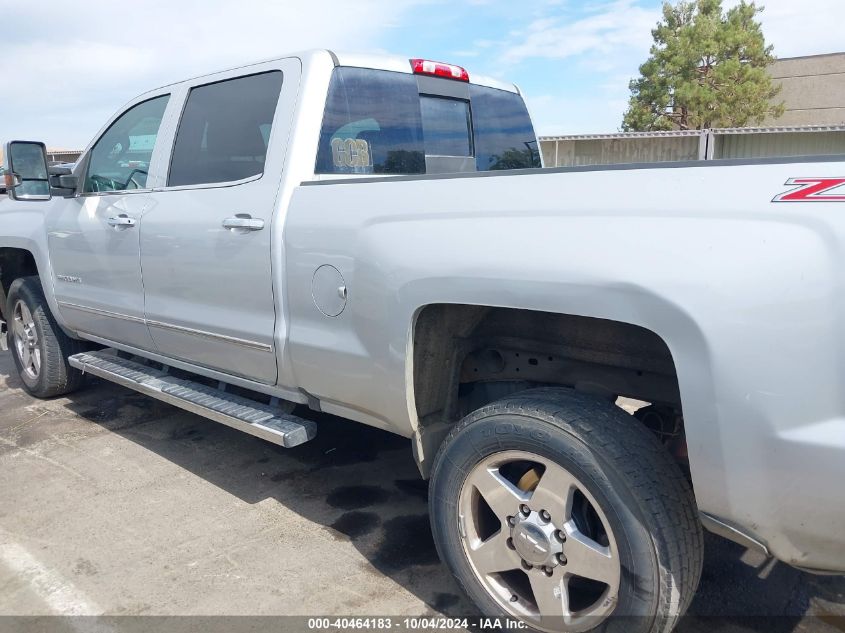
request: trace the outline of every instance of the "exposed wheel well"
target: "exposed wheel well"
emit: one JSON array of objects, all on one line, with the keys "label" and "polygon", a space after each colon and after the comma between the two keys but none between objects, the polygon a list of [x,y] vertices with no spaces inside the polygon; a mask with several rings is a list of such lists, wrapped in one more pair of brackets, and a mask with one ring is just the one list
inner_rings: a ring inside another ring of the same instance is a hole
[{"label": "exposed wheel well", "polygon": [[38,275],[38,271],[35,259],[31,252],[24,249],[5,247],[0,247],[0,315],[2,315],[5,308],[6,299],[9,288],[14,280],[22,277]]},{"label": "exposed wheel well", "polygon": [[[672,437],[683,436],[681,402],[677,375],[671,352],[663,339],[652,331],[632,324],[589,317],[517,309],[451,304],[436,304],[425,307],[418,315],[413,335],[414,395],[422,436],[431,428],[431,435],[440,436],[446,428],[469,413],[493,401],[532,387],[556,385],[603,396],[611,400],[625,397],[653,404],[646,411],[658,414],[660,429],[653,429],[660,436],[668,425],[673,427]],[[427,453],[440,441],[435,438],[423,441]],[[646,425],[656,425],[653,414]]]}]

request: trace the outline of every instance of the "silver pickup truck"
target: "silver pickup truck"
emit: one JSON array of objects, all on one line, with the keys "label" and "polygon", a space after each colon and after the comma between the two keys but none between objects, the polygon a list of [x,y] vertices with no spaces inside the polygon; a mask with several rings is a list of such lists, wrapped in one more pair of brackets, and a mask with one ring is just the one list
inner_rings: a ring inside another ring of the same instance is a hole
[{"label": "silver pickup truck", "polygon": [[[802,569],[833,574],[845,570],[845,165],[832,158],[541,169],[536,138],[519,89],[448,64],[314,51],[188,80],[140,95],[107,123],[73,168],[47,168],[41,143],[8,143],[0,215],[0,309],[16,365],[27,392],[44,398],[71,393],[92,374],[290,448],[314,438],[316,425],[300,415],[308,407],[406,436],[429,488],[431,524],[439,554],[482,613],[518,619],[537,631],[587,630],[624,620],[626,630],[668,632],[691,602],[702,567],[702,527]],[[635,416],[615,404],[621,396],[643,401]]]}]

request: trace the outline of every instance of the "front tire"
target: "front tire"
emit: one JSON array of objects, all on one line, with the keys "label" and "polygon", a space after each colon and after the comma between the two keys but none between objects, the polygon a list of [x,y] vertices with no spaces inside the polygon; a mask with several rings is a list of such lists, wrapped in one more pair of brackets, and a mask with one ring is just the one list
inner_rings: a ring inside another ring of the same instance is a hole
[{"label": "front tire", "polygon": [[703,547],[701,528],[690,486],[680,470],[653,435],[631,416],[609,402],[559,387],[526,391],[476,410],[457,424],[441,446],[433,466],[430,488],[430,514],[435,542],[441,557],[466,593],[485,615],[514,618],[539,631],[585,631],[594,629],[662,633],[669,632],[691,601],[701,573]]},{"label": "front tire", "polygon": [[64,333],[55,321],[45,297],[38,277],[27,277],[14,281],[9,290],[6,311],[12,356],[26,391],[38,398],[48,398],[69,393],[80,388],[85,380],[82,372],[70,366],[67,361],[68,357],[86,349],[82,342],[71,338]]}]

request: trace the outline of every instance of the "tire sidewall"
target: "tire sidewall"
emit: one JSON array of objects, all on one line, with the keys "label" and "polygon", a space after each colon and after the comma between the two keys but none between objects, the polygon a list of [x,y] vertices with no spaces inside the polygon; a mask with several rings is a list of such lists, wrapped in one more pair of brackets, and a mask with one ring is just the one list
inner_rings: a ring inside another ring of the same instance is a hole
[{"label": "tire sidewall", "polygon": [[617,609],[613,612],[627,617],[606,619],[599,630],[647,631],[651,629],[658,604],[659,574],[656,552],[643,514],[625,484],[625,475],[620,473],[570,429],[561,428],[559,418],[553,423],[538,416],[521,413],[486,413],[482,411],[469,415],[470,422],[450,439],[435,463],[431,483],[430,510],[435,542],[441,557],[473,601],[487,615],[506,616],[505,612],[484,589],[472,570],[458,535],[460,493],[468,474],[476,464],[490,455],[508,450],[521,450],[550,459],[569,471],[601,506],[615,539],[621,566],[621,577]]}]

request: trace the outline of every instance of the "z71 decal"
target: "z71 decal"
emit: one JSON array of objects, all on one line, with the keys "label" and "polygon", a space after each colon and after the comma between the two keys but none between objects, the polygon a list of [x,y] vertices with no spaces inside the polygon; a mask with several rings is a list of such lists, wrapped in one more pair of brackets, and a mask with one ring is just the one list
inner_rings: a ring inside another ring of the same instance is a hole
[{"label": "z71 decal", "polygon": [[775,197],[771,202],[845,202],[845,178],[806,178],[791,178],[786,181],[785,185],[796,187]]}]

